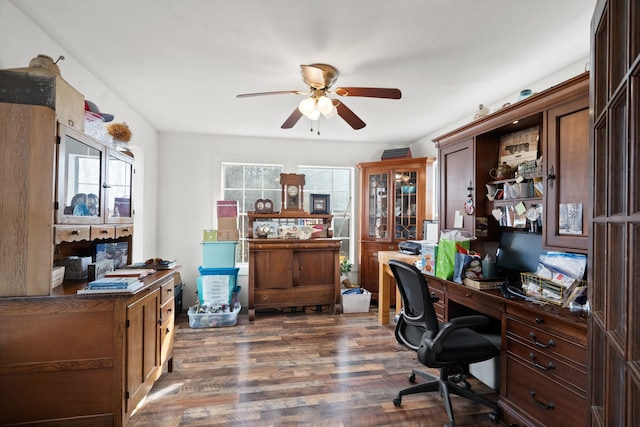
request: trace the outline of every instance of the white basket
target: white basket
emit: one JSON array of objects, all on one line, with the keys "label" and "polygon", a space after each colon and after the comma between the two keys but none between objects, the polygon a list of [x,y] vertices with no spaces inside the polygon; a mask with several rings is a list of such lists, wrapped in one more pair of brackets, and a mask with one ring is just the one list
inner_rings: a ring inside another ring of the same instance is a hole
[{"label": "white basket", "polygon": [[369,312],[370,303],[371,297],[371,293],[365,290],[364,290],[362,294],[341,294],[342,301],[342,305],[343,313],[364,313]]}]

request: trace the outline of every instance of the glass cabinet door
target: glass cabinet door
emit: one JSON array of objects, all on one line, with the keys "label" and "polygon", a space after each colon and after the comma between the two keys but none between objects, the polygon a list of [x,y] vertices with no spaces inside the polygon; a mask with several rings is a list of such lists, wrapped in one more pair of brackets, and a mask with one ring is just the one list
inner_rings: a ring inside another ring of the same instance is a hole
[{"label": "glass cabinet door", "polygon": [[66,129],[60,139],[57,177],[58,187],[56,218],[56,223],[91,224],[98,224],[102,222],[102,211],[101,189],[103,160],[103,147],[71,129]]},{"label": "glass cabinet door", "polygon": [[375,239],[389,239],[388,223],[389,199],[388,194],[389,174],[386,170],[378,173],[370,173],[368,176],[368,196],[367,229],[368,237]]},{"label": "glass cabinet door", "polygon": [[418,175],[416,170],[408,170],[404,171],[395,171],[393,195],[394,199],[394,240],[417,239],[418,214],[418,181],[417,183]]},{"label": "glass cabinet door", "polygon": [[131,202],[133,171],[132,159],[125,155],[109,149],[107,163],[105,185],[104,183],[105,195],[105,214],[107,223],[131,223],[133,214]]}]

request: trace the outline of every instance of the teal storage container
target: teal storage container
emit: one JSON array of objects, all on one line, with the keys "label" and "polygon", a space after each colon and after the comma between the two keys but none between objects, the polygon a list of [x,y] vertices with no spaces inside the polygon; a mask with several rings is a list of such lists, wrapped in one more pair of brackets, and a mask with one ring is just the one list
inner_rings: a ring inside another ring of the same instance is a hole
[{"label": "teal storage container", "polygon": [[199,267],[199,271],[200,275],[197,279],[197,289],[200,305],[231,305],[236,297],[239,290],[237,283],[237,277],[239,268],[207,268]]},{"label": "teal storage container", "polygon": [[202,267],[206,269],[225,268],[235,268],[236,248],[238,241],[206,241],[202,243],[203,250]]}]

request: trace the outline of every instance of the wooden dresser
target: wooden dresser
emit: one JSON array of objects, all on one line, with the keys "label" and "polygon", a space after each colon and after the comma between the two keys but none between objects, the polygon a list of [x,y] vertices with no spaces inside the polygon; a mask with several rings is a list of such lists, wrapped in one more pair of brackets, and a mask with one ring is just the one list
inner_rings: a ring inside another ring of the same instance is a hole
[{"label": "wooden dresser", "polygon": [[76,291],[86,285],[86,281],[67,282],[56,288],[51,296],[39,297],[16,297],[0,298],[0,320],[3,326],[0,332],[0,424],[76,425],[109,426],[124,426],[137,405],[147,394],[164,369],[171,372],[174,334],[174,315],[173,311],[174,271],[164,270],[144,279],[145,286],[134,294],[76,295]]},{"label": "wooden dresser", "polygon": [[249,320],[255,320],[255,309],[332,305],[335,311],[341,311],[339,306],[340,296],[340,274],[339,255],[341,240],[332,238],[316,238],[307,240],[285,239],[248,239],[249,247]]}]

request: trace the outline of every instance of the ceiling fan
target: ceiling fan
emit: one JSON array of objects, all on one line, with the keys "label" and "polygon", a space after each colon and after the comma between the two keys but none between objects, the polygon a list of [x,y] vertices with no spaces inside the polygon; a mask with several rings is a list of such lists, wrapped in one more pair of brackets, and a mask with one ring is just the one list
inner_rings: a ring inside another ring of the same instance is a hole
[{"label": "ceiling fan", "polygon": [[309,91],[277,91],[241,94],[237,95],[237,98],[282,94],[311,95],[304,99],[285,121],[280,128],[287,129],[292,128],[303,115],[312,120],[316,120],[322,115],[328,119],[337,114],[347,122],[352,128],[357,130],[365,127],[366,123],[359,117],[340,100],[330,98],[326,95],[337,95],[343,97],[360,97],[400,99],[401,93],[400,89],[390,88],[348,87],[339,87],[331,89],[339,74],[336,68],[327,64],[317,63],[308,65],[300,65],[304,83],[309,87]]}]

